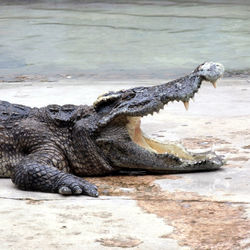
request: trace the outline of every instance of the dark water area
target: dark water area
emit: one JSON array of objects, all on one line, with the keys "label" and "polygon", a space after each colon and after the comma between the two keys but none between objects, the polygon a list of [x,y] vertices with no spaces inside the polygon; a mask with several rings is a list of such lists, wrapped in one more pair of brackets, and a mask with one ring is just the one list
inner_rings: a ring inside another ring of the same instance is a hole
[{"label": "dark water area", "polygon": [[208,1],[204,0],[176,1],[149,1],[145,0],[127,1],[84,1],[80,0],[58,1],[39,0],[35,1],[0,1],[0,80],[4,80],[26,76],[35,76],[56,77],[69,75],[73,77],[82,77],[102,79],[161,78],[174,77],[188,72],[204,61],[217,61],[223,63],[227,70],[226,75],[248,75],[250,71],[250,1]]}]

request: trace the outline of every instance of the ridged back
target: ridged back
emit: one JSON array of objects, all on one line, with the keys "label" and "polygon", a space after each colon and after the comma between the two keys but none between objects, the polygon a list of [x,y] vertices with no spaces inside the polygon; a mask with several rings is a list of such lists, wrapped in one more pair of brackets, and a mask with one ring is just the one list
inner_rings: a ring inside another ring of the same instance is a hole
[{"label": "ridged back", "polygon": [[32,109],[32,108],[22,105],[14,104],[4,101],[0,101],[0,123],[5,123],[11,121],[13,121],[27,117]]}]

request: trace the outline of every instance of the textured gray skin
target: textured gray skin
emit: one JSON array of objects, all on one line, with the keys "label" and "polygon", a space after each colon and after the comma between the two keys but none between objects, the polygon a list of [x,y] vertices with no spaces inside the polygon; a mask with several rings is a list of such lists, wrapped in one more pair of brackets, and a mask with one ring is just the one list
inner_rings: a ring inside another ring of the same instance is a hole
[{"label": "textured gray skin", "polygon": [[148,151],[134,143],[129,136],[126,126],[129,117],[146,115],[158,111],[170,101],[188,101],[198,90],[203,80],[207,80],[213,83],[222,75],[224,70],[222,64],[212,63],[204,63],[196,68],[192,73],[182,78],[161,85],[150,87],[141,87],[105,94],[97,99],[93,106],[52,105],[42,108],[32,108],[0,101],[0,177],[11,177],[12,181],[21,189],[28,190],[50,192],[56,192],[67,195],[72,194],[84,194],[92,196],[99,196],[96,186],[78,177],[105,175],[124,170],[128,171],[139,170],[155,173],[169,173],[203,171],[215,170],[221,167],[223,163],[222,159],[210,151],[206,156],[201,155],[200,160],[185,160],[168,153],[160,154]]}]

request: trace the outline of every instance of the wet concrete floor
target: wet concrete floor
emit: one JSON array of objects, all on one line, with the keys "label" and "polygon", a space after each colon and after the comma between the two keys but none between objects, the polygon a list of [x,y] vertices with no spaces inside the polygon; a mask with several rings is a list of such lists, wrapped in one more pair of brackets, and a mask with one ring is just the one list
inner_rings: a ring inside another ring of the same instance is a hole
[{"label": "wet concrete floor", "polygon": [[[220,81],[216,90],[208,84],[204,84],[196,98],[194,103],[190,103],[190,108],[187,113],[181,103],[176,103],[166,106],[164,110],[153,117],[144,117],[142,125],[144,132],[162,141],[169,140],[181,142],[189,149],[193,151],[215,150],[217,154],[224,155],[226,163],[220,171],[204,173],[181,174],[157,176],[115,176],[99,178],[87,178],[98,186],[101,194],[99,198],[82,197],[64,197],[59,195],[35,192],[24,192],[16,189],[9,179],[0,179],[1,221],[0,225],[1,249],[161,249],[250,249],[250,134],[250,84],[249,79],[226,79]],[[47,82],[0,83],[0,99],[32,106],[42,106],[53,103],[91,104],[99,94],[105,91],[150,84],[150,81],[130,82],[122,82],[119,86],[114,82],[100,82],[76,81],[71,78],[63,81],[51,83]]]}]

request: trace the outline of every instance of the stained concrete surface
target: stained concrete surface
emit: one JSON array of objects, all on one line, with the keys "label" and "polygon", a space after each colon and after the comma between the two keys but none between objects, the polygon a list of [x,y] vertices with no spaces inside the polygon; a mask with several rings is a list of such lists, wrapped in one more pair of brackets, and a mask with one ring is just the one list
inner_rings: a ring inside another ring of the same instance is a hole
[{"label": "stained concrete surface", "polygon": [[[15,188],[9,179],[0,179],[0,208],[1,220],[0,227],[1,249],[167,249],[250,249],[250,162],[249,158],[250,148],[250,83],[248,79],[226,79],[220,81],[215,91],[209,84],[204,84],[195,99],[195,103],[190,103],[190,109],[187,113],[181,103],[174,103],[169,105],[158,115],[143,118],[143,130],[148,134],[162,141],[170,140],[180,142],[193,151],[215,150],[219,155],[224,155],[226,163],[222,170],[214,172],[145,177],[127,177],[89,178],[99,186],[101,195],[98,199],[87,197],[63,197],[59,195],[34,192],[24,192]],[[150,81],[130,82],[107,82],[81,81],[69,79],[63,81],[53,82],[0,83],[0,99],[32,106],[42,106],[53,103],[91,104],[99,94],[109,90],[116,90],[133,86],[150,84]]]}]

